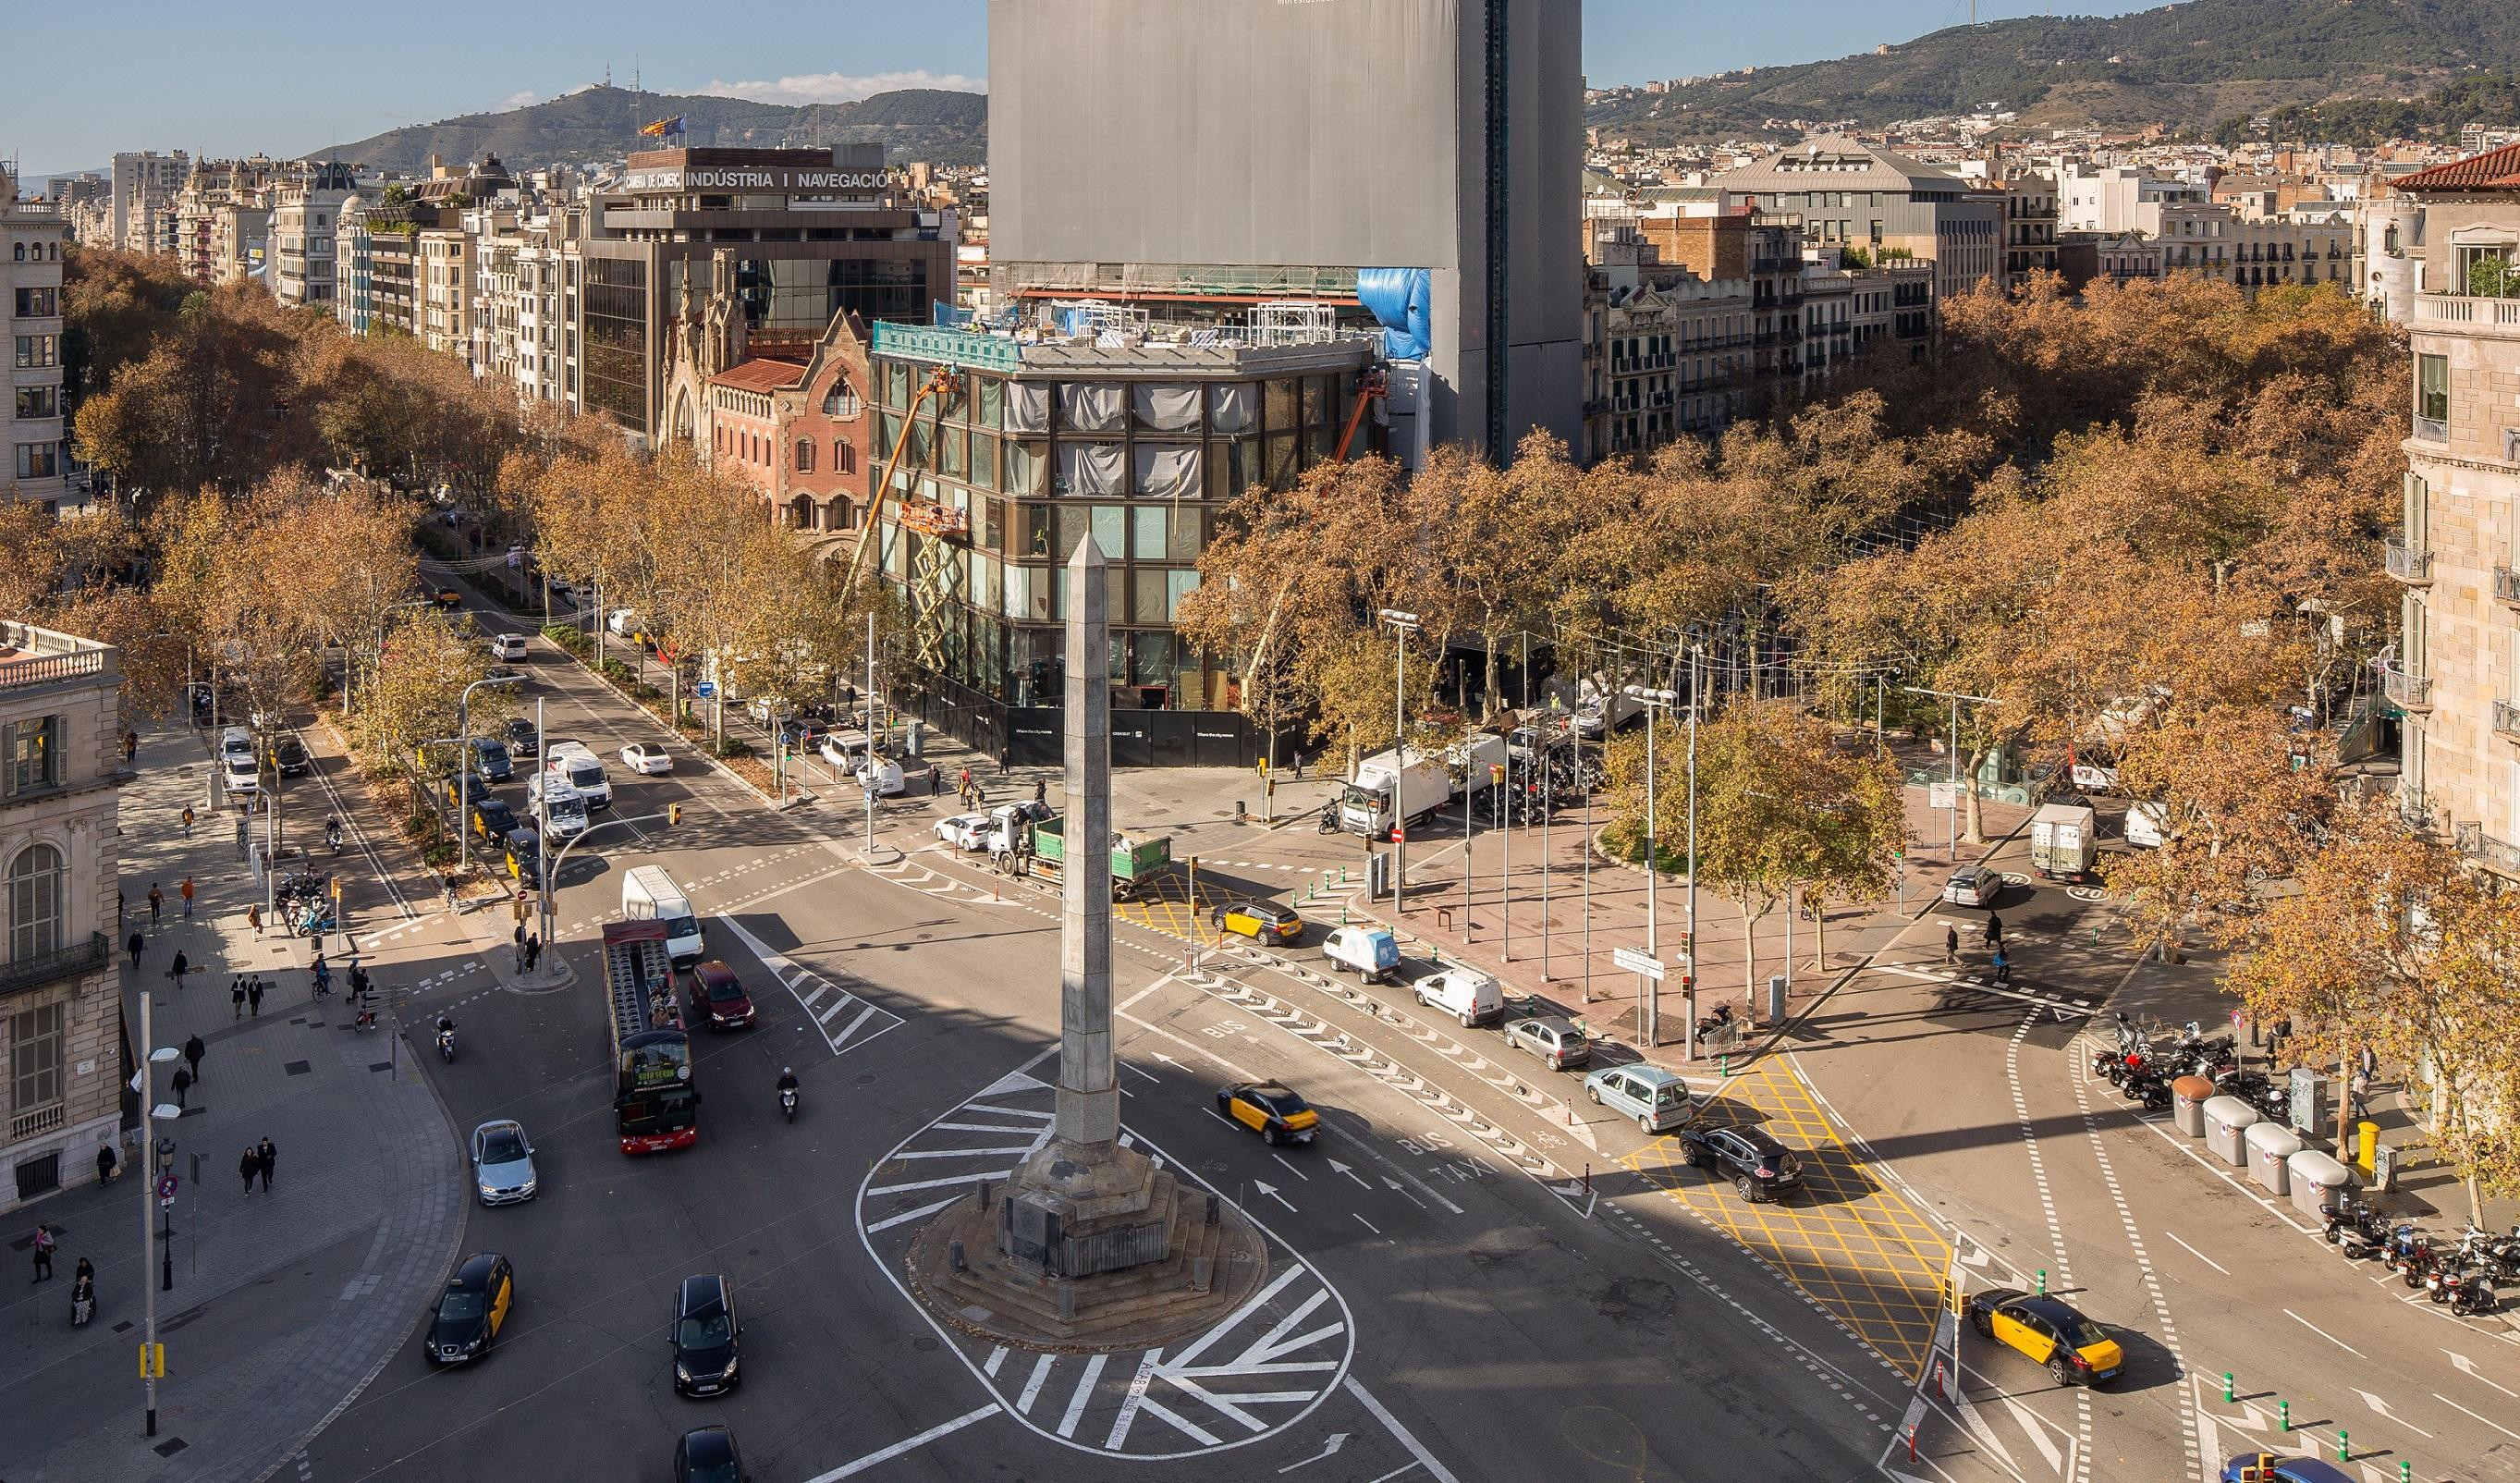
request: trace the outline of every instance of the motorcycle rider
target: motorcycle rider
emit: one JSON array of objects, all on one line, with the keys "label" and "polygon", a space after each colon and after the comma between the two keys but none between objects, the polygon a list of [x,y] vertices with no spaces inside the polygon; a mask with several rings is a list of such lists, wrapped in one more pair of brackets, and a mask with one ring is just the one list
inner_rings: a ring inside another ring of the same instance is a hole
[{"label": "motorcycle rider", "polygon": [[324,826],[327,842],[332,852],[338,854],[341,848],[342,831],[341,822],[337,814],[329,814]]},{"label": "motorcycle rider", "polygon": [[785,1094],[798,1090],[800,1083],[791,1067],[784,1066],[776,1084],[778,1092]]}]

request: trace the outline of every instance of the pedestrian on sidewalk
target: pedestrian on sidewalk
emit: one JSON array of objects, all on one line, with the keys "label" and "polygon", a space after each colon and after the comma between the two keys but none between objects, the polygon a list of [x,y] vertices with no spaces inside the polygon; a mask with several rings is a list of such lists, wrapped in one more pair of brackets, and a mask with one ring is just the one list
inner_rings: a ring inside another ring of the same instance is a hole
[{"label": "pedestrian on sidewalk", "polygon": [[193,878],[187,875],[180,884],[179,891],[183,904],[182,915],[184,920],[190,920],[192,916],[196,890]]},{"label": "pedestrian on sidewalk", "polygon": [[162,918],[163,895],[157,883],[153,881],[148,892],[148,899],[152,915],[152,926],[158,924]]},{"label": "pedestrian on sidewalk", "polygon": [[123,756],[127,765],[136,758],[137,740],[136,733],[126,729],[123,735],[122,742]]},{"label": "pedestrian on sidewalk", "polygon": [[2011,962],[2000,946],[1994,953],[1992,962],[1994,982],[2001,984],[2009,984],[2011,976]]},{"label": "pedestrian on sidewalk", "polygon": [[117,885],[116,900],[116,918],[117,927],[121,924],[124,919],[126,908],[126,898],[124,890]]},{"label": "pedestrian on sidewalk", "polygon": [[190,837],[195,820],[195,810],[188,804],[183,808],[181,817],[183,832],[186,837]]},{"label": "pedestrian on sidewalk", "polygon": [[448,911],[453,914],[459,911],[459,897],[456,877],[450,873],[442,878],[443,897]]},{"label": "pedestrian on sidewalk", "polygon": [[528,932],[525,942],[525,970],[530,973],[536,970],[543,944],[538,932]]},{"label": "pedestrian on sidewalk", "polygon": [[174,1094],[179,1110],[187,1105],[188,1092],[194,1081],[193,1075],[184,1067],[178,1066],[170,1079],[170,1087]]},{"label": "pedestrian on sidewalk", "polygon": [[2000,917],[1990,909],[1984,930],[1984,944],[1991,949],[2001,948],[2002,942],[2002,924]]},{"label": "pedestrian on sidewalk", "polygon": [[244,1016],[244,1010],[247,997],[246,981],[243,975],[232,976],[230,994],[232,1005],[232,1020],[241,1020]]},{"label": "pedestrian on sidewalk", "polygon": [[53,1277],[53,1261],[56,1241],[48,1224],[39,1223],[35,1231],[32,1242],[34,1269],[33,1283],[48,1281]]},{"label": "pedestrian on sidewalk", "polygon": [[145,945],[145,935],[136,928],[130,934],[125,943],[130,960],[131,966],[136,969],[140,963]]},{"label": "pedestrian on sidewalk", "polygon": [[1959,938],[1956,924],[1947,924],[1945,947],[1945,966],[1955,966],[1958,964]]},{"label": "pedestrian on sidewalk", "polygon": [[112,1144],[109,1141],[101,1142],[96,1160],[98,1171],[98,1181],[100,1185],[112,1183],[118,1174],[118,1157]]},{"label": "pedestrian on sidewalk", "polygon": [[206,1046],[198,1033],[194,1033],[188,1039],[183,1048],[183,1053],[197,1081],[200,1076],[200,1067],[205,1056]]},{"label": "pedestrian on sidewalk", "polygon": [[249,834],[248,818],[241,813],[236,822],[235,834],[235,847],[240,861],[248,857]]},{"label": "pedestrian on sidewalk", "polygon": [[523,921],[519,920],[515,925],[512,932],[512,943],[515,963],[518,970],[522,971],[524,966],[524,942],[526,931]]},{"label": "pedestrian on sidewalk", "polygon": [[82,1256],[75,1271],[71,1298],[71,1320],[73,1327],[83,1327],[91,1321],[94,1311],[94,1270],[89,1260]]},{"label": "pedestrian on sidewalk", "polygon": [[263,935],[263,922],[260,902],[249,904],[247,916],[248,925],[257,938]]},{"label": "pedestrian on sidewalk", "polygon": [[258,1017],[260,1005],[266,993],[266,983],[257,975],[248,984],[247,996],[251,1017]]},{"label": "pedestrian on sidewalk", "polygon": [[270,1138],[266,1137],[260,1142],[257,1152],[258,1167],[263,1192],[270,1192],[273,1172],[276,1161],[276,1148]]},{"label": "pedestrian on sidewalk", "polygon": [[179,950],[174,955],[170,965],[169,975],[174,982],[176,990],[180,991],[184,986],[184,981],[190,966],[186,954]]},{"label": "pedestrian on sidewalk", "polygon": [[254,1145],[248,1144],[242,1154],[239,1167],[244,1184],[244,1192],[249,1195],[252,1191],[254,1179],[260,1164],[258,1149]]},{"label": "pedestrian on sidewalk", "polygon": [[941,795],[941,769],[932,763],[928,771],[929,796],[933,798]]}]

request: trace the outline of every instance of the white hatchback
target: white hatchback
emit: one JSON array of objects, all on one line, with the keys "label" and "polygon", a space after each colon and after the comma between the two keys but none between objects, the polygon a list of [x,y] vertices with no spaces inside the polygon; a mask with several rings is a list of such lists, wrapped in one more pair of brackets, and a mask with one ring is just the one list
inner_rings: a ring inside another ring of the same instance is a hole
[{"label": "white hatchback", "polygon": [[933,828],[934,836],[961,851],[978,851],[988,848],[994,822],[985,814],[964,813],[941,820]]}]

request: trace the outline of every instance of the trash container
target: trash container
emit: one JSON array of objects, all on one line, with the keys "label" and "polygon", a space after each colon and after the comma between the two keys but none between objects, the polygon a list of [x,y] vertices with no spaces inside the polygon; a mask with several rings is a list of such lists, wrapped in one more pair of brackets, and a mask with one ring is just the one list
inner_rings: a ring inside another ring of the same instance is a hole
[{"label": "trash container", "polygon": [[2202,1076],[2188,1075],[2177,1078],[2172,1083],[2175,1122],[2180,1131],[2191,1137],[2202,1137],[2204,1132],[2204,1103],[2216,1096],[2213,1081]]},{"label": "trash container", "polygon": [[2314,1148],[2303,1148],[2291,1154],[2287,1161],[2291,1178],[2291,1199],[2296,1209],[2313,1218],[2319,1218],[2340,1193],[2352,1188],[2349,1172],[2337,1160]]},{"label": "trash container", "polygon": [[2314,1067],[2298,1066],[2289,1071],[2287,1118],[2290,1126],[2303,1133],[2317,1133],[2325,1126],[2327,1110],[2324,1104],[2325,1077]]},{"label": "trash container", "polygon": [[2204,1137],[2212,1155],[2234,1168],[2246,1167],[2248,1156],[2244,1144],[2245,1130],[2261,1120],[2259,1114],[2243,1101],[2228,1096],[2216,1096],[2203,1103]]},{"label": "trash container", "polygon": [[2280,1196],[2290,1193],[2288,1159],[2304,1147],[2298,1135],[2276,1124],[2262,1121],[2246,1129],[2245,1142],[2250,1151],[2250,1166],[2256,1182],[2271,1193]]}]

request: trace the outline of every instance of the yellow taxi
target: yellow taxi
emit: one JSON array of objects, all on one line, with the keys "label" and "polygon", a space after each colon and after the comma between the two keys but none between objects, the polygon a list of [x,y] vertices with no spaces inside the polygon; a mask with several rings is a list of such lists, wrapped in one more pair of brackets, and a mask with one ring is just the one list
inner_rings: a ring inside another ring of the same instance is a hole
[{"label": "yellow taxi", "polygon": [[1259,1133],[1271,1146],[1286,1144],[1307,1145],[1314,1139],[1318,1126],[1318,1115],[1300,1096],[1280,1083],[1244,1083],[1227,1087],[1217,1093],[1217,1111],[1230,1121]]},{"label": "yellow taxi", "polygon": [[1300,940],[1304,927],[1303,919],[1291,908],[1279,904],[1242,900],[1215,907],[1211,913],[1211,924],[1221,933],[1238,934],[1259,942],[1289,945]]},{"label": "yellow taxi", "polygon": [[2095,1384],[2118,1375],[2124,1364],[2124,1350],[2108,1329],[2058,1299],[2008,1288],[1994,1288],[1968,1295],[1964,1306],[1969,1321],[1979,1333],[2006,1344],[2047,1368],[2060,1385]]}]

